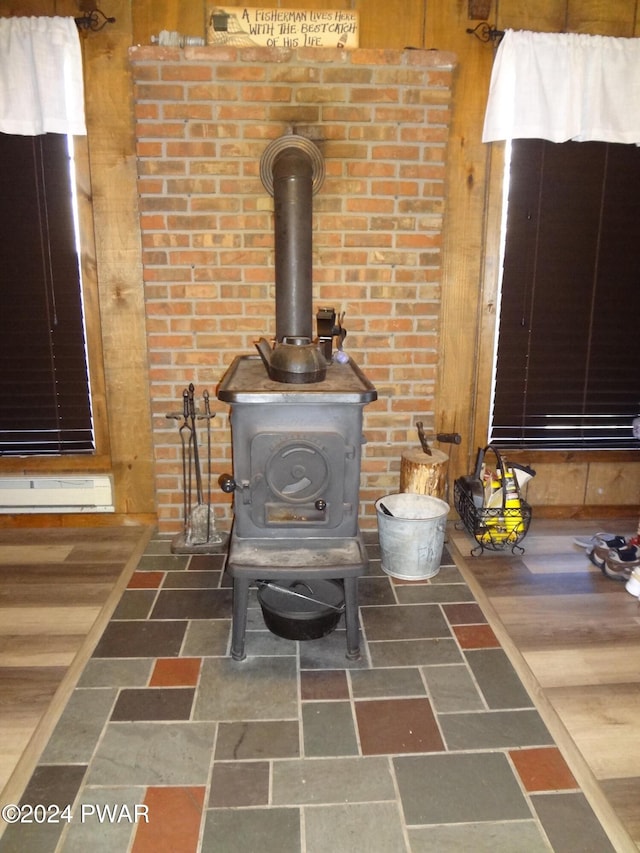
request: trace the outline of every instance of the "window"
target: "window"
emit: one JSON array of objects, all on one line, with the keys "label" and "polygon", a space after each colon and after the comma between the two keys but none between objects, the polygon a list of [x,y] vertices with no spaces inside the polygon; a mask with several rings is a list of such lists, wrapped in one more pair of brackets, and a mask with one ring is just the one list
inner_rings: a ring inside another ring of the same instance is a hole
[{"label": "window", "polygon": [[58,455],[72,453],[90,453],[95,451],[85,336],[69,137],[53,134],[31,137],[0,134],[0,158],[3,163],[0,202],[0,364],[0,454],[5,455]]},{"label": "window", "polygon": [[504,237],[504,254],[490,440],[500,447],[564,449],[622,449],[640,447],[632,432],[632,420],[640,413],[640,147],[596,142],[556,144],[540,140],[514,140],[507,168],[509,180]]}]

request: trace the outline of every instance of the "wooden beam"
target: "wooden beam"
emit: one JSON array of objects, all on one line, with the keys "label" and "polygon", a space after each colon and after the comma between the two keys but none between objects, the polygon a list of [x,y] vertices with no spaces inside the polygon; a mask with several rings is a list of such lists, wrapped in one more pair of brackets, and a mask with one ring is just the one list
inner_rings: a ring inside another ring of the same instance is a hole
[{"label": "wooden beam", "polygon": [[458,55],[458,66],[454,89],[454,108],[450,130],[448,178],[443,257],[441,351],[436,392],[436,430],[446,432],[460,432],[463,444],[452,455],[449,471],[451,479],[469,471],[475,457],[474,430],[477,344],[484,245],[485,192],[489,147],[481,142],[481,133],[494,51],[491,45],[482,43],[465,31],[469,25],[466,4],[453,4],[445,0],[435,0],[428,5],[426,45],[453,50]]},{"label": "wooden beam", "polygon": [[137,209],[135,144],[133,132],[132,87],[128,61],[128,48],[131,43],[131,13],[129,0],[113,0],[108,13],[116,18],[116,23],[83,39],[87,100],[86,104],[96,242],[96,252],[112,465],[114,476],[116,513],[155,513],[155,494],[144,300],[141,255],[141,240]]}]

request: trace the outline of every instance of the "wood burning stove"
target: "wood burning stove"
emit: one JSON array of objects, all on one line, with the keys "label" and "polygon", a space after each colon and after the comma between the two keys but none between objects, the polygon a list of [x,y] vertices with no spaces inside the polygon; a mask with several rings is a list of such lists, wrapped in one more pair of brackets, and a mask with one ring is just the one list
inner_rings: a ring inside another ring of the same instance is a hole
[{"label": "wood burning stove", "polygon": [[[287,386],[269,379],[259,357],[243,356],[236,359],[218,387],[218,399],[231,404],[231,421],[235,500],[234,534],[239,538],[326,537],[356,536],[357,532],[363,406],[376,398],[376,391],[353,362],[330,365],[325,381],[312,385]],[[229,480],[223,480],[223,489],[232,486]]]},{"label": "wood burning stove", "polygon": [[261,341],[258,355],[236,357],[220,384],[217,397],[230,405],[233,463],[233,474],[220,477],[222,490],[234,493],[234,519],[226,568],[234,580],[232,657],[243,660],[249,585],[256,580],[300,580],[311,577],[338,578],[344,584],[348,658],[358,658],[357,577],[365,573],[368,560],[358,524],[363,408],[377,397],[376,390],[352,360],[334,361],[324,334],[322,344],[311,338],[311,197],[324,172],[318,164],[319,153],[312,141],[290,134],[272,142],[262,159],[261,173],[273,176],[262,181],[274,194],[276,269],[276,346]]},{"label": "wood burning stove", "polygon": [[227,570],[234,580],[232,657],[237,660],[245,658],[244,643],[249,586],[255,580],[302,580],[306,577],[339,578],[344,584],[348,658],[359,658],[359,635],[357,609],[357,578],[366,572],[368,561],[358,524],[359,492],[363,407],[376,398],[376,391],[353,362],[329,365],[324,382],[308,385],[288,385],[269,379],[261,359],[256,356],[237,357],[218,387],[218,398],[230,405],[234,473],[219,478],[223,490],[234,493],[234,521],[229,543]]}]

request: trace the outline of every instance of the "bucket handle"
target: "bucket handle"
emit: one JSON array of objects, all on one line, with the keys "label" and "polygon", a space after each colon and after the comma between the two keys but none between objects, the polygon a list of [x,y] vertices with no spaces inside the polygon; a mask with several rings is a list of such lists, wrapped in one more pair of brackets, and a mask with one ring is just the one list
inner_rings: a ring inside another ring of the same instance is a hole
[{"label": "bucket handle", "polygon": [[[487,451],[492,451],[495,455],[498,466],[500,470],[503,485],[502,494],[502,509],[505,510],[506,504],[506,485],[507,469],[509,466],[505,465],[505,459],[497,448],[492,445],[488,445],[484,448],[479,450],[476,463],[476,468],[474,474],[474,478],[479,481],[480,479],[482,465]],[[520,498],[520,490],[514,474],[514,478],[515,488]]]},{"label": "bucket handle", "polygon": [[[279,584],[267,581],[260,581],[256,583],[261,587],[269,587],[283,593],[329,608],[339,613],[343,613],[345,608],[345,603],[339,606],[334,605],[329,602],[319,600],[310,595],[294,591],[291,587],[280,586]],[[297,581],[296,585],[304,586],[310,589],[304,582]]]}]

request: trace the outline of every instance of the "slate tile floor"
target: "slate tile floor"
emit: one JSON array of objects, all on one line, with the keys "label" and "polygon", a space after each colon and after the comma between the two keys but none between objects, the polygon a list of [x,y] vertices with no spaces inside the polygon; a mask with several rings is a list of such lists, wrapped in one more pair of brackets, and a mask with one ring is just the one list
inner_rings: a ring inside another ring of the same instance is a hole
[{"label": "slate tile floor", "polygon": [[209,851],[223,853],[259,850],[263,853],[479,853],[606,852],[613,849],[446,548],[440,573],[427,581],[397,582],[382,573],[376,535],[367,533],[370,573],[360,582],[362,660],[347,661],[342,627],[323,639],[296,643],[267,632],[255,596],[249,616],[246,662],[236,663],[229,656],[231,591],[222,556],[173,556],[167,540],[152,539],[52,736],[26,790],[23,803],[59,806],[60,818],[50,807],[47,821],[10,825],[0,840],[0,851],[143,853]]}]

